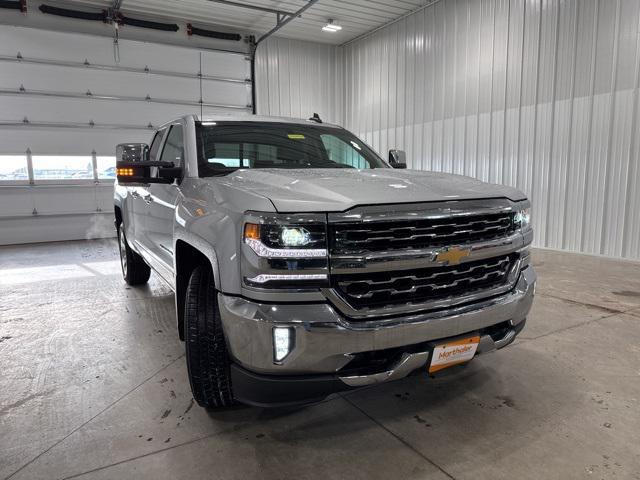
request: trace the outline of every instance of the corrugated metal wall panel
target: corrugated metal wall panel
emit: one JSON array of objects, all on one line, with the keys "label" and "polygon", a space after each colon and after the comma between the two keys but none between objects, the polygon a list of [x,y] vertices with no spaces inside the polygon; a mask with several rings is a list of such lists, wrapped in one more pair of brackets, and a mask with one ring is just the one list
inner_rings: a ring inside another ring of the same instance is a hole
[{"label": "corrugated metal wall panel", "polygon": [[640,4],[635,0],[443,0],[344,48],[345,126],[358,134],[382,154],[393,147],[406,149],[410,167],[470,175],[488,181],[513,185],[525,191],[534,203],[535,245],[607,255],[640,259],[640,182],[639,151]]},{"label": "corrugated metal wall panel", "polygon": [[316,111],[325,122],[344,124],[344,70],[342,58],[342,49],[335,46],[290,40],[273,37],[259,45],[256,56],[256,92],[257,112],[263,115],[284,116],[300,118],[308,118]]}]

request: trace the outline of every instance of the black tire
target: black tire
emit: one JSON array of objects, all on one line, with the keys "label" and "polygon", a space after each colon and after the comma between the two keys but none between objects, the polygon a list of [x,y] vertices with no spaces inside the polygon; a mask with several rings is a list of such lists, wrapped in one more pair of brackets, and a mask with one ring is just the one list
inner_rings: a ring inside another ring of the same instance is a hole
[{"label": "black tire", "polygon": [[215,293],[213,277],[211,269],[206,266],[198,266],[191,274],[185,294],[185,309],[184,313],[185,329],[186,356],[188,372],[193,397],[200,406],[207,408],[216,408],[229,407],[235,404],[232,393],[230,373],[230,362],[221,323],[219,310]]},{"label": "black tire", "polygon": [[124,225],[121,223],[118,229],[118,241],[120,254],[121,266],[123,277],[126,283],[132,286],[144,284],[148,282],[151,272],[150,268],[139,255],[130,248],[126,239],[124,231]]}]

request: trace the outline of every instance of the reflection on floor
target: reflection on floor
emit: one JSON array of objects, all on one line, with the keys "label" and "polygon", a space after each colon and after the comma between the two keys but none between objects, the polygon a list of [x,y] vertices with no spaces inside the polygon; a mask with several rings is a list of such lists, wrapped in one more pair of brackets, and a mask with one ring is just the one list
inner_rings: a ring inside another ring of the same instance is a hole
[{"label": "reflection on floor", "polygon": [[418,376],[336,397],[311,407],[281,410],[243,408],[209,413],[193,404],[186,373],[182,343],[177,339],[172,292],[153,274],[148,286],[130,289],[121,280],[115,240],[0,247],[0,478],[31,479],[48,478],[316,478],[385,479],[394,478],[473,479],[492,478],[640,478],[640,277],[640,264],[546,251],[533,252],[539,277],[538,294],[526,328],[514,345],[475,360],[466,368],[434,380]]}]

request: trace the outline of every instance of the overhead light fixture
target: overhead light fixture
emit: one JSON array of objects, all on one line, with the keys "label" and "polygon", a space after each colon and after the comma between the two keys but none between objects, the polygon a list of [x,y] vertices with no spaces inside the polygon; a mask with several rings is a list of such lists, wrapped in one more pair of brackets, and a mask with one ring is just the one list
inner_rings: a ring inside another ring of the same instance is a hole
[{"label": "overhead light fixture", "polygon": [[341,26],[335,23],[333,19],[329,19],[327,24],[326,25],[322,27],[322,31],[329,32],[336,32],[341,30],[342,28]]}]

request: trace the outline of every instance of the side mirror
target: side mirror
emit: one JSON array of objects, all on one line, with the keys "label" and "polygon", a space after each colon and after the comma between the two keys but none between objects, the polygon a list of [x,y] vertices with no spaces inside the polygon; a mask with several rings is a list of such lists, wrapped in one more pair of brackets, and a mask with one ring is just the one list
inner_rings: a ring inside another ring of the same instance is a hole
[{"label": "side mirror", "polygon": [[[162,183],[169,184],[182,175],[182,168],[174,166],[173,162],[149,161],[149,147],[145,144],[119,144],[116,148],[116,174],[118,183],[122,184],[133,183],[139,184]],[[153,167],[155,172],[151,171]]]},{"label": "side mirror", "polygon": [[407,168],[406,161],[406,155],[405,151],[392,149],[393,150],[389,150],[389,161],[390,165],[394,168],[405,169]]}]

